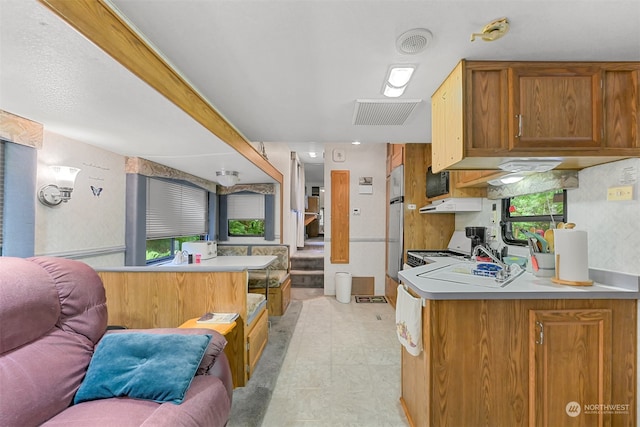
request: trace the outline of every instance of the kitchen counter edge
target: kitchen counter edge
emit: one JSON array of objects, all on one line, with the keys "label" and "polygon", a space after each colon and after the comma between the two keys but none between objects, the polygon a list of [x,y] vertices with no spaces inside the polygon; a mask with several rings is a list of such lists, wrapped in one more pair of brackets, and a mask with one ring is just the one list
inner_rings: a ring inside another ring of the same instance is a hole
[{"label": "kitchen counter edge", "polygon": [[551,282],[550,278],[542,278],[536,277],[529,273],[523,273],[531,277],[526,287],[487,288],[478,286],[450,285],[451,289],[445,290],[437,289],[443,287],[440,281],[416,276],[425,270],[425,266],[399,271],[400,282],[405,284],[419,296],[429,300],[499,300],[522,299],[640,299],[640,276],[631,274],[599,269],[589,269],[589,276],[595,283],[591,286],[579,286],[561,285]]}]

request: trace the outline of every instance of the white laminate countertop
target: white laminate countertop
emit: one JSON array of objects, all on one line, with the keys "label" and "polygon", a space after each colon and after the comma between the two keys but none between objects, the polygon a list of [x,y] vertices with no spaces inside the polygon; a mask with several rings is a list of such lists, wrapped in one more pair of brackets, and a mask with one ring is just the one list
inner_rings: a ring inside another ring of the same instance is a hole
[{"label": "white laminate countertop", "polygon": [[219,256],[201,261],[201,263],[186,264],[188,263],[176,264],[170,262],[145,266],[134,266],[106,267],[95,269],[98,271],[157,272],[169,272],[210,271],[214,272],[219,271],[232,271],[255,270],[263,269],[267,267],[278,258],[272,255],[260,256]]},{"label": "white laminate countertop", "polygon": [[436,270],[461,262],[453,257],[434,258],[435,262],[426,265],[399,271],[399,280],[423,298],[433,300],[470,300],[493,299],[640,299],[640,277],[633,275],[603,270],[590,269],[590,277],[594,282],[592,286],[572,286],[553,283],[550,278],[538,277],[529,272],[525,272],[504,287],[496,285],[488,286],[467,284],[437,279]]}]

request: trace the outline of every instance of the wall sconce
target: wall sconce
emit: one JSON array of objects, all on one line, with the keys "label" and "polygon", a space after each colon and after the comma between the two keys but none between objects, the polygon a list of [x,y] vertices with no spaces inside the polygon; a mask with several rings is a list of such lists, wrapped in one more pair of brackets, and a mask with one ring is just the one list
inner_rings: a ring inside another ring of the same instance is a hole
[{"label": "wall sconce", "polygon": [[237,171],[231,171],[223,170],[221,171],[217,171],[216,174],[218,184],[227,187],[233,186],[237,183],[239,179],[238,175],[239,175]]},{"label": "wall sconce", "polygon": [[63,202],[67,202],[71,198],[71,194],[73,190],[77,174],[80,172],[80,169],[66,166],[50,166],[50,167],[54,174],[57,184],[49,184],[41,187],[38,196],[41,203],[50,207],[56,206]]}]

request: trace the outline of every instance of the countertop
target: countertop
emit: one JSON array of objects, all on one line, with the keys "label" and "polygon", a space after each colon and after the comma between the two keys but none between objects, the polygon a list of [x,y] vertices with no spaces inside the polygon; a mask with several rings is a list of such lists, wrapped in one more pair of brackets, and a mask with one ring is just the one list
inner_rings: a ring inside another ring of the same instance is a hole
[{"label": "countertop", "polygon": [[487,282],[487,286],[476,284],[462,284],[465,275],[458,275],[462,280],[454,282],[437,278],[439,272],[462,262],[452,257],[433,258],[435,262],[422,266],[403,270],[399,272],[400,281],[405,284],[417,294],[423,298],[433,300],[469,300],[492,299],[638,299],[640,295],[640,277],[633,275],[604,270],[590,269],[589,273],[590,279],[594,282],[592,286],[572,286],[553,283],[550,278],[538,277],[529,272],[525,272],[503,287]]},{"label": "countertop", "polygon": [[95,269],[99,271],[156,272],[170,272],[209,271],[213,272],[232,271],[255,270],[264,269],[278,258],[272,255],[264,256],[255,256],[219,256],[201,261],[199,264],[195,263],[191,264],[174,264],[171,262],[146,266],[134,266],[104,267]]}]

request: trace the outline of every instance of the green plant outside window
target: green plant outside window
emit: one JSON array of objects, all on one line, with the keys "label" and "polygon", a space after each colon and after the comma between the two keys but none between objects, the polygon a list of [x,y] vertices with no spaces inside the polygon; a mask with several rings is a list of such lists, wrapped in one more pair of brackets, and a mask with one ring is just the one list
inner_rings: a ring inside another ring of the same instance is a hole
[{"label": "green plant outside window", "polygon": [[264,219],[228,219],[229,235],[232,236],[265,236],[265,223]]},{"label": "green plant outside window", "polygon": [[155,262],[171,258],[175,255],[176,251],[180,250],[182,243],[201,240],[201,235],[193,235],[191,236],[185,236],[146,240],[146,262],[149,263]]},{"label": "green plant outside window", "polygon": [[526,231],[537,233],[543,235],[546,230],[554,228],[557,223],[566,221],[566,190],[553,190],[551,191],[531,194],[513,197],[514,198],[503,199],[502,226],[502,231],[503,239],[507,244],[526,245],[527,239],[523,232]]}]

